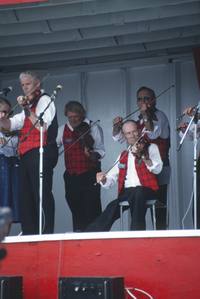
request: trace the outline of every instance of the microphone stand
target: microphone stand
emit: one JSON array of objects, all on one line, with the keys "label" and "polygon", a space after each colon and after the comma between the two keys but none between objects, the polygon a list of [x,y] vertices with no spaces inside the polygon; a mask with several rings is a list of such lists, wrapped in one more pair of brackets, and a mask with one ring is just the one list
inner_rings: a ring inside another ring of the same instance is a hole
[{"label": "microphone stand", "polygon": [[44,135],[44,125],[43,116],[45,112],[49,107],[51,103],[55,101],[57,94],[58,91],[62,89],[62,86],[58,85],[54,91],[50,98],[50,101],[44,110],[40,114],[37,120],[34,125],[34,128],[39,121],[40,127],[40,137],[39,162],[39,235],[43,234],[42,233],[42,219],[43,201],[43,159],[44,149],[43,145]]},{"label": "microphone stand", "polygon": [[198,143],[197,136],[197,127],[198,117],[198,113],[200,106],[200,104],[199,103],[195,110],[195,112],[190,121],[187,128],[182,137],[178,147],[177,150],[178,151],[180,150],[182,145],[189,130],[193,122],[194,123],[194,127],[193,146],[193,192],[194,200],[193,198],[194,206],[193,216],[194,220],[194,229],[197,229],[197,147]]},{"label": "microphone stand", "polygon": [[39,200],[39,233],[41,236],[42,232],[42,214],[43,196],[43,156],[44,150],[43,146],[44,134],[44,124],[43,117],[44,111],[43,111],[38,118],[38,119],[40,126],[40,140],[39,157]]}]

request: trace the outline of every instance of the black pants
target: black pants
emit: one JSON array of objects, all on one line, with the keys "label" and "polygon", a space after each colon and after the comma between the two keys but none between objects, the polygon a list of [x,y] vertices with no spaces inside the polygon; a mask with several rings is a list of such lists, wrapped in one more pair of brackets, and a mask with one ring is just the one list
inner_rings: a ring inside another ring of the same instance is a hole
[{"label": "black pants", "polygon": [[168,222],[167,215],[167,190],[168,186],[167,184],[165,185],[161,185],[160,184],[159,189],[156,193],[156,197],[158,200],[156,206],[156,229],[159,230],[166,230]]},{"label": "black pants", "polygon": [[[40,201],[39,192],[39,149],[33,149],[22,156],[20,162],[20,186],[21,192],[20,205],[22,228],[22,232],[24,235],[37,234],[39,233],[39,199]],[[43,209],[42,218],[43,222],[42,233],[53,233],[54,227],[54,221],[55,207],[54,198],[52,192],[52,187],[53,169],[57,163],[58,155],[57,145],[51,145],[44,148],[43,163]]]},{"label": "black pants", "polygon": [[70,175],[65,171],[64,175],[66,198],[66,200],[72,213],[73,227],[73,231],[84,231],[89,224],[94,221],[94,219],[100,215],[102,210],[101,208],[100,191],[100,185],[95,185],[96,179],[96,174],[97,170],[92,170],[79,175]]},{"label": "black pants", "polygon": [[126,188],[122,194],[116,199],[108,204],[108,205],[101,215],[90,225],[86,229],[87,232],[94,231],[109,231],[111,228],[115,220],[117,220],[120,216],[120,211],[119,202],[123,201],[128,200],[132,217],[130,230],[145,230],[146,228],[145,218],[146,210],[146,200],[155,199],[155,192],[149,188],[141,186]]}]

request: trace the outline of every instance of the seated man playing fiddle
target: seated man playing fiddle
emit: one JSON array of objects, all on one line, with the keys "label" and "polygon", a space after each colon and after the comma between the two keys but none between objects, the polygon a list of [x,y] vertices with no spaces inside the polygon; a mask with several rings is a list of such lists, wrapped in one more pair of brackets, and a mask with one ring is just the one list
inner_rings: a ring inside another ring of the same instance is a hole
[{"label": "seated man playing fiddle", "polygon": [[145,230],[146,228],[145,220],[146,208],[146,201],[148,200],[155,199],[158,186],[156,175],[161,172],[163,164],[160,155],[158,148],[156,144],[149,144],[145,139],[145,135],[142,137],[136,122],[129,120],[122,124],[122,132],[129,146],[127,150],[123,151],[112,168],[108,173],[101,172],[97,173],[96,177],[97,183],[99,183],[105,188],[109,188],[118,181],[118,198],[110,202],[102,214],[91,224],[87,227],[86,231],[109,231],[111,228],[115,220],[119,218],[120,214],[119,202],[124,201],[128,201],[129,203],[132,219],[130,229],[133,230]]}]

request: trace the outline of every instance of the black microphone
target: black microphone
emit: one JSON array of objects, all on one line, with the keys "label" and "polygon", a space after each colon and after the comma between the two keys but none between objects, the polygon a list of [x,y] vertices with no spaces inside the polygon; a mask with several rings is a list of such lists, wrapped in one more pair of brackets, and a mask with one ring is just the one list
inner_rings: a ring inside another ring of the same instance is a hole
[{"label": "black microphone", "polygon": [[12,86],[8,86],[10,87],[2,88],[4,89],[0,90],[0,95],[2,95],[7,96],[7,95],[10,91],[11,93],[13,89]]}]

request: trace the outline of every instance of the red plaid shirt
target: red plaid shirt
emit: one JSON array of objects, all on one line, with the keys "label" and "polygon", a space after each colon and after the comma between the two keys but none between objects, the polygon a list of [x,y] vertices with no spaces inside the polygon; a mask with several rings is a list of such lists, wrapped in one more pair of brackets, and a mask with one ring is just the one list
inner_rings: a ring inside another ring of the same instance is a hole
[{"label": "red plaid shirt", "polygon": [[74,142],[79,138],[79,137],[78,133],[74,131],[71,131],[67,125],[66,123],[64,130],[63,137],[63,142],[65,153],[65,165],[66,169],[69,174],[78,174],[78,175],[95,168],[96,164],[93,162],[85,155],[83,145],[82,147],[81,141]]},{"label": "red plaid shirt", "polygon": [[[35,148],[39,148],[40,146],[40,131],[37,129],[36,128],[30,129],[32,128],[33,124],[32,123],[28,117],[25,117],[24,124],[20,132],[19,142],[18,149],[19,155],[23,155],[27,152]],[[47,137],[47,131],[44,132],[43,146],[46,145]],[[30,108],[31,113],[32,112],[35,112],[37,103]]]},{"label": "red plaid shirt", "polygon": [[[135,166],[141,185],[145,187],[148,187],[155,191],[158,190],[158,184],[157,180],[156,175],[150,172],[147,168],[143,160],[140,164],[137,159],[135,159]],[[124,166],[119,168],[118,187],[118,192],[119,194],[123,191],[124,187],[124,183],[127,171],[128,153],[127,151],[123,151],[121,154],[119,162],[119,163]]]}]

